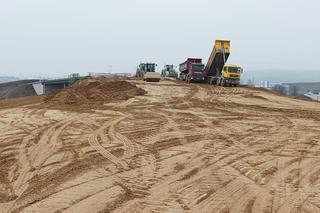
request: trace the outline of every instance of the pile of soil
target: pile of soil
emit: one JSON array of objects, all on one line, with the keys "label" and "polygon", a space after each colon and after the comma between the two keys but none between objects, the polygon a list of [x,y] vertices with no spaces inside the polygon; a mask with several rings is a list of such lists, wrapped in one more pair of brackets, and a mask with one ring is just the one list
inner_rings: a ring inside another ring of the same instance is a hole
[{"label": "pile of soil", "polygon": [[62,104],[78,105],[80,104],[95,103],[102,104],[100,103],[112,102],[122,100],[126,100],[133,97],[146,94],[146,91],[140,88],[136,87],[136,85],[126,81],[122,79],[100,77],[98,78],[87,78],[83,80],[77,82],[69,88],[54,92],[46,95],[45,99],[43,99],[47,102],[52,102]]}]

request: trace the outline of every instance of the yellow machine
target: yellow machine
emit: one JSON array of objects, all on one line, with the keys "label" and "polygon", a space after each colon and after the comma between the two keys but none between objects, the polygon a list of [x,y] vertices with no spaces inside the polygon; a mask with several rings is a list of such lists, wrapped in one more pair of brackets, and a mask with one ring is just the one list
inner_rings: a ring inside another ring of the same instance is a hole
[{"label": "yellow machine", "polygon": [[221,74],[222,74],[221,76],[224,80],[220,82],[224,85],[222,86],[227,85],[233,86],[232,85],[236,86],[239,85],[241,76],[241,74],[243,71],[243,70],[240,66],[234,65],[232,65],[228,64],[223,67]]},{"label": "yellow machine", "polygon": [[243,72],[242,68],[236,65],[226,65],[226,63],[230,55],[230,41],[228,40],[216,40],[214,46],[214,47],[211,53],[207,64],[205,68],[204,72],[206,79],[206,81],[210,84],[215,84],[223,86],[238,86],[240,83],[240,79],[242,71]]}]

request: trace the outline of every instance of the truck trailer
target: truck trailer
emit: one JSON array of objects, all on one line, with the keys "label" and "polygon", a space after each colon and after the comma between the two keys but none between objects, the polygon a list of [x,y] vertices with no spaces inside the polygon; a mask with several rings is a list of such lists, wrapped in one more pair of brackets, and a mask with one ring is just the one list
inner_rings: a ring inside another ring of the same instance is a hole
[{"label": "truck trailer", "polygon": [[202,82],[205,80],[204,71],[204,64],[202,63],[202,59],[198,58],[188,58],[187,60],[179,65],[180,77],[180,79],[185,81],[189,83],[194,82]]}]

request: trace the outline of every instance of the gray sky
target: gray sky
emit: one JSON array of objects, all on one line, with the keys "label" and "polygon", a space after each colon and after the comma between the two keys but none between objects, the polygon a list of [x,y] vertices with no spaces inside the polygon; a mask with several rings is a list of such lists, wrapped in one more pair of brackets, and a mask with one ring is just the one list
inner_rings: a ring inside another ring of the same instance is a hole
[{"label": "gray sky", "polygon": [[144,61],[153,61],[159,64],[158,71],[166,63],[178,64],[188,57],[201,57],[206,61],[212,48],[215,39],[230,39],[232,43],[232,52],[228,62],[241,65],[248,70],[286,69],[295,70],[315,69],[320,70],[318,60],[320,56],[320,2],[315,0],[202,0],[72,0],[0,0],[0,75],[41,76],[57,76],[75,72],[86,73],[90,71],[97,72],[108,72],[111,64],[114,72],[133,72],[138,63]]}]

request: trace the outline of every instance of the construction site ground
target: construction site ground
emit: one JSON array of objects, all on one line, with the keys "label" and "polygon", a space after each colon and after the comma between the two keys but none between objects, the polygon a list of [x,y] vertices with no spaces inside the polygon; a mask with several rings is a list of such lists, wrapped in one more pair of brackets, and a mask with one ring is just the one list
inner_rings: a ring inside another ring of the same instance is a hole
[{"label": "construction site ground", "polygon": [[39,98],[34,97],[0,103],[0,213],[34,212],[46,213],[55,212],[75,213],[132,212],[216,212],[220,213],[259,212],[267,213],[312,212],[320,212],[320,103],[299,100],[274,94],[266,91],[247,88],[226,88],[202,84],[186,84],[182,82],[165,80],[158,83],[148,83],[136,80],[130,80],[148,93],[124,100],[110,101],[100,106],[86,105],[82,107],[69,105],[64,108],[59,102],[43,104]]}]

